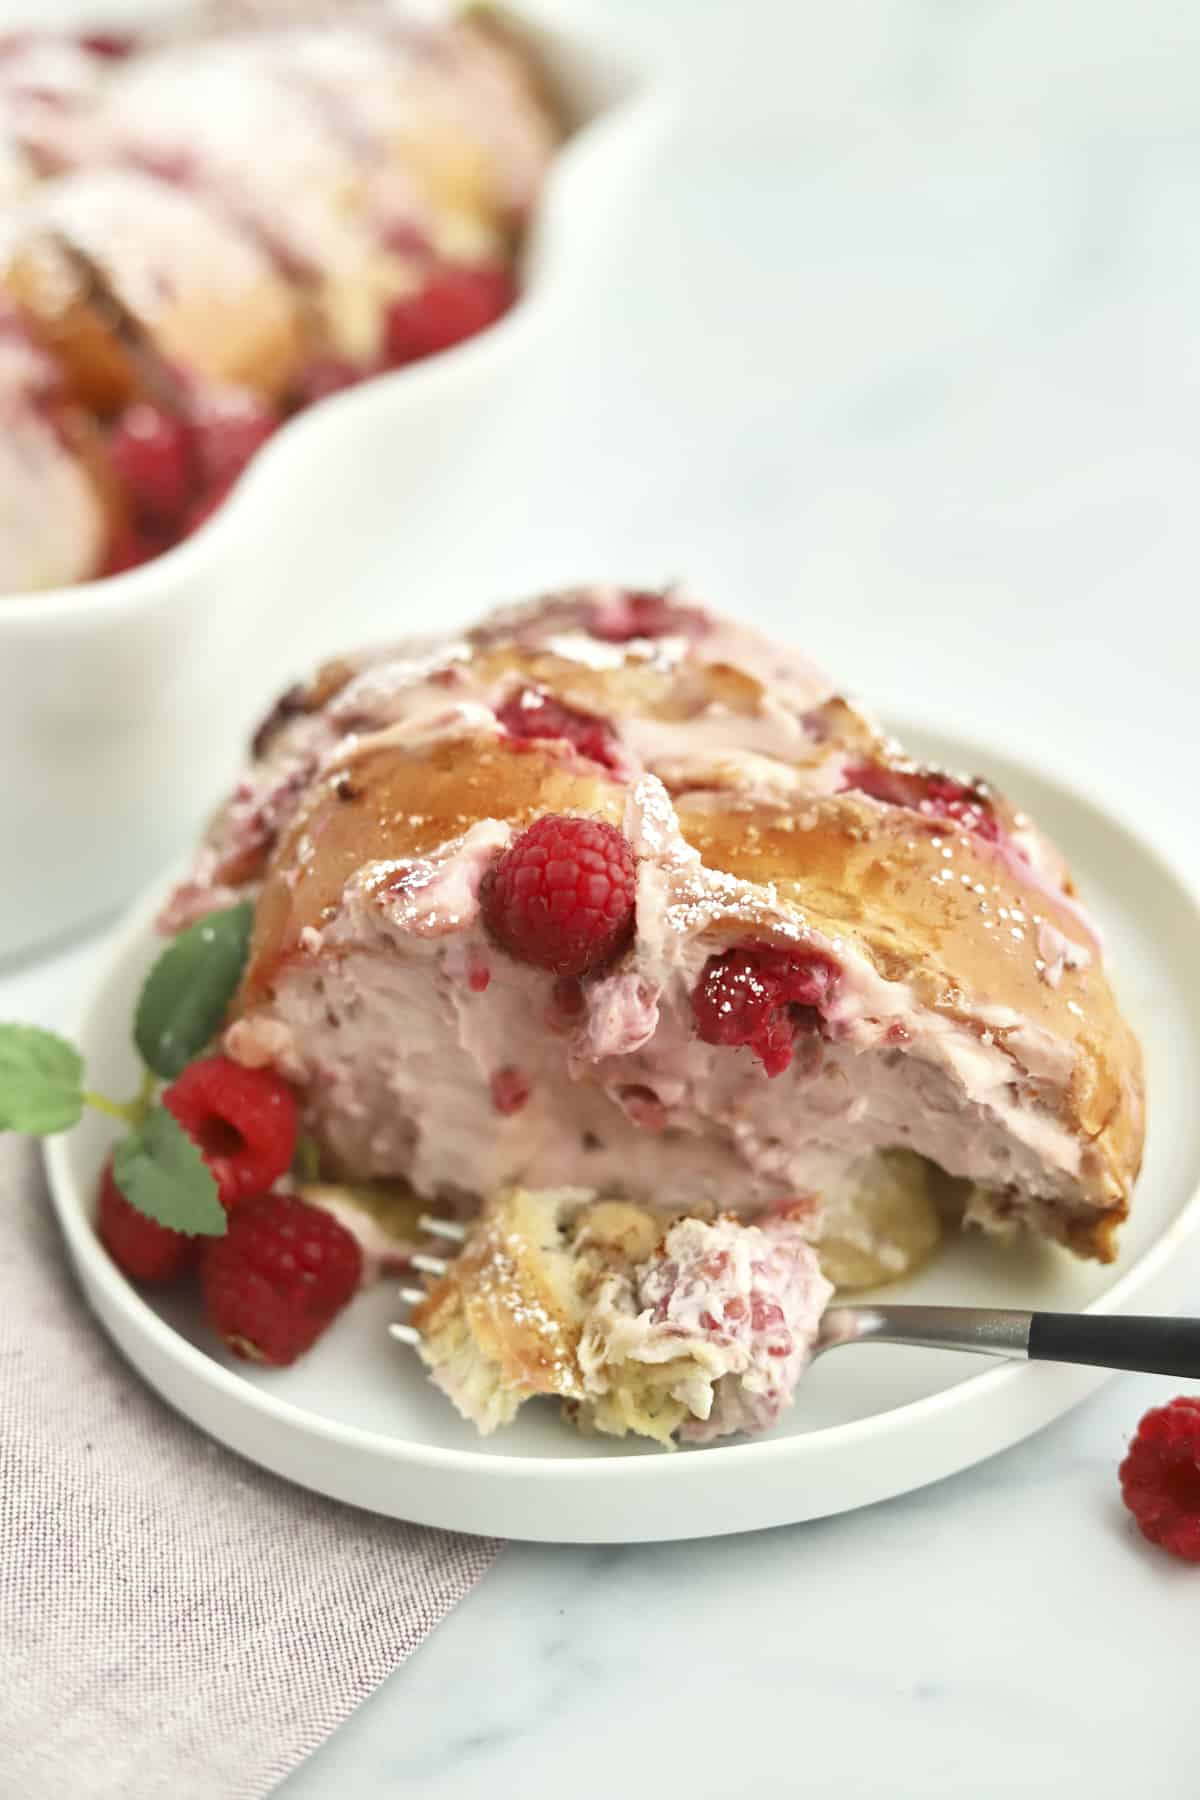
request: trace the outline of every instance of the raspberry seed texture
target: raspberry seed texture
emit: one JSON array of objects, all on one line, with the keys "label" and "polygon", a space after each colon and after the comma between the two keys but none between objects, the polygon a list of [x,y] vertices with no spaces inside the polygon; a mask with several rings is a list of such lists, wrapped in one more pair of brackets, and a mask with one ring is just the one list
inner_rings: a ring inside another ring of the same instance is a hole
[{"label": "raspberry seed texture", "polygon": [[1145,1413],[1118,1472],[1122,1497],[1145,1539],[1184,1560],[1200,1564],[1200,1396],[1180,1396]]},{"label": "raspberry seed texture", "polygon": [[580,976],[613,961],[634,935],[636,866],[629,841],[611,823],[574,816],[547,814],[519,834],[502,854],[481,888],[482,919],[496,944],[517,960],[566,976]]}]

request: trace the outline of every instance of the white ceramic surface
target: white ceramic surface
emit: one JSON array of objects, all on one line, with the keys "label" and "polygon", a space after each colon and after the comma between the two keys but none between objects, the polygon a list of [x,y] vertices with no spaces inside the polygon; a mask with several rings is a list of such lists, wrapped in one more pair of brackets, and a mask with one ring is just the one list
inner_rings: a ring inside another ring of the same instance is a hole
[{"label": "white ceramic surface", "polygon": [[[640,271],[636,296],[595,288],[551,359],[561,365],[521,420],[506,474],[467,538],[429,531],[420,578],[446,616],[469,620],[486,600],[585,577],[690,578],[711,600],[808,649],[864,693],[1080,778],[1138,822],[1200,883],[1196,822],[1200,414],[1193,404],[1200,292],[1194,206],[1200,158],[1200,9],[1171,0],[1012,0],[1002,6],[868,0],[837,8],[813,0],[560,0],[563,16],[639,37],[686,81],[686,102],[622,220],[613,265]],[[1141,1542],[1119,1499],[1115,1469],[1141,1411],[1190,1384],[1120,1376],[1044,1432],[960,1475],[875,1507],[775,1531],[664,1546],[511,1545],[472,1596],[283,1786],[280,1799],[607,1800],[683,1793],[696,1800],[1124,1800],[1183,1800],[1194,1788],[1197,1575]],[[95,939],[22,970],[0,969],[0,1015],[63,1025],[107,965],[108,945]],[[411,541],[375,572],[381,632],[391,594],[415,578]],[[1193,1282],[1184,1309],[1200,1313],[1200,1241],[1180,1253]]]},{"label": "white ceramic surface", "polygon": [[[527,247],[522,297],[504,320],[468,344],[319,405],[289,424],[262,452],[230,500],[198,535],[142,569],[98,583],[0,600],[0,839],[8,852],[0,885],[0,959],[96,917],[130,894],[185,843],[238,764],[247,732],[269,691],[330,646],[355,636],[347,571],[367,569],[438,507],[446,519],[492,450],[498,425],[537,379],[540,347],[553,320],[568,312],[602,257],[607,231],[656,133],[663,111],[660,94],[629,58],[600,48],[590,34],[559,30],[542,18],[551,8],[531,0],[507,10],[541,59],[575,129],[555,162]],[[410,632],[428,622],[420,592],[395,594],[390,629]]]},{"label": "white ceramic surface", "polygon": [[[317,1490],[381,1512],[470,1531],[549,1541],[625,1542],[724,1534],[839,1512],[917,1487],[982,1459],[1033,1432],[1093,1390],[1105,1377],[1096,1371],[1039,1365],[984,1366],[968,1357],[881,1346],[845,1350],[822,1361],[807,1379],[791,1417],[766,1439],[674,1454],[571,1434],[550,1407],[528,1407],[515,1427],[481,1442],[427,1383],[414,1360],[387,1340],[384,1326],[397,1309],[386,1286],[359,1298],[309,1356],[289,1372],[248,1371],[216,1350],[190,1298],[151,1304],[120,1277],[93,1237],[88,1215],[106,1130],[93,1120],[48,1148],[48,1167],[65,1236],[89,1301],[136,1369],[194,1422],[254,1460]],[[1064,846],[1105,930],[1122,1001],[1144,1037],[1151,1099],[1148,1154],[1134,1212],[1113,1269],[1077,1264],[1063,1253],[1032,1243],[1007,1252],[973,1235],[957,1240],[919,1278],[889,1290],[896,1298],[1123,1311],[1170,1310],[1177,1297],[1177,1252],[1200,1219],[1200,1120],[1193,1101],[1200,1079],[1200,998],[1179,972],[1187,968],[1200,928],[1197,900],[1137,835],[1098,805],[1006,757],[912,729],[905,739],[944,763],[985,771],[1037,816]],[[152,946],[143,905],[117,945],[80,1029],[93,1085],[122,1092],[136,1077],[127,1031],[133,996]]]}]

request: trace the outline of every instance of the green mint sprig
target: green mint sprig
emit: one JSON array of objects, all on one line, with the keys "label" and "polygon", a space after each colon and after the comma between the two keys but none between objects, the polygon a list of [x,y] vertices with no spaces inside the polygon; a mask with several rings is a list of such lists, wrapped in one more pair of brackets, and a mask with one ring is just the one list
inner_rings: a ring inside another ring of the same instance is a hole
[{"label": "green mint sprig", "polygon": [[219,1028],[243,973],[254,915],[249,902],[209,915],[178,935],[156,960],[145,979],[135,1012],[133,1038],[146,1067],[139,1094],[122,1102],[86,1088],[84,1062],[77,1048],[58,1034],[27,1024],[0,1024],[0,1129],[47,1137],[72,1128],[88,1105],[130,1128],[113,1153],[113,1180],[132,1205],[161,1224],[191,1235],[222,1235],[227,1221],[216,1182],[196,1145],[165,1107],[155,1102],[156,1077],[169,1082],[208,1047]]},{"label": "green mint sprig", "polygon": [[143,1123],[118,1143],[113,1154],[113,1178],[129,1203],[161,1224],[191,1235],[222,1235],[226,1229],[226,1215],[218,1195],[217,1184],[195,1143],[166,1108],[158,1104],[149,1110]]},{"label": "green mint sprig", "polygon": [[30,1025],[0,1024],[0,1129],[47,1136],[73,1127],[84,1109],[83,1059],[74,1046],[54,1033]]}]

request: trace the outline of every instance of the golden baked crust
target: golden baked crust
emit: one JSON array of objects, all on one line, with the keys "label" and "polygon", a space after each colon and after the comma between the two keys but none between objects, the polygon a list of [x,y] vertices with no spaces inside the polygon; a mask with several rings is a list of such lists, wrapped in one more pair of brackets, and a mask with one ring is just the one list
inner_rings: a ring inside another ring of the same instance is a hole
[{"label": "golden baked crust", "polygon": [[[707,872],[728,880],[729,914],[709,896],[704,945],[815,941],[851,958],[924,1024],[1000,1066],[1006,1104],[1073,1143],[1077,1166],[1060,1193],[996,1187],[968,1210],[998,1228],[1011,1213],[1082,1254],[1110,1261],[1142,1155],[1143,1098],[1140,1050],[1112,995],[1097,942],[1060,858],[1026,819],[984,785],[950,782],[916,766],[806,663],[679,602],[657,597],[676,622],[669,632],[618,640],[605,624],[618,601],[610,590],[591,590],[494,617],[461,640],[406,651],[402,667],[384,656],[339,662],[290,700],[259,737],[262,792],[285,770],[298,797],[252,842],[219,819],[205,854],[209,880],[261,884],[252,957],[236,1012],[245,1019],[271,1007],[279,982],[337,917],[349,882],[365,868],[385,899],[388,866],[428,857],[485,819],[518,828],[545,812],[581,813],[620,824],[642,775],[658,776],[671,797],[681,837]],[[606,768],[557,740],[514,738],[493,722],[506,697],[527,688],[608,722],[615,743]],[[895,1022],[886,1043],[907,1054],[906,1026]],[[410,714],[434,723],[413,737]]]},{"label": "golden baked crust", "polygon": [[434,1286],[427,1301],[413,1312],[412,1323],[422,1334],[421,1354],[462,1410],[488,1428],[511,1421],[523,1400],[540,1394],[581,1401],[586,1390],[577,1355],[584,1310],[570,1251],[557,1230],[562,1195],[512,1189],[491,1198],[447,1275]]},{"label": "golden baked crust", "polygon": [[[1118,1008],[1097,950],[1085,966],[1063,968],[1054,986],[1039,974],[1038,934],[1043,921],[1070,939],[1080,935],[1080,913],[1065,893],[1031,885],[1030,873],[969,832],[916,831],[905,812],[845,794],[817,800],[803,826],[780,809],[679,806],[681,827],[708,865],[760,883],[769,881],[807,923],[832,936],[853,934],[881,974],[910,985],[923,1004],[971,1029],[988,1030],[1003,1048],[1011,1027],[981,1025],[971,1007],[981,1002],[1005,1007],[1070,1047],[1074,1067],[1065,1092],[1043,1097],[1084,1147],[1084,1190],[1100,1216],[1062,1217],[1061,1239],[1080,1253],[1112,1261],[1115,1231],[1124,1218],[1141,1161],[1144,1109],[1140,1047]],[[1013,1079],[1035,1094],[1037,1084],[1014,1059]]]},{"label": "golden baked crust", "polygon": [[370,860],[383,864],[419,856],[462,834],[477,820],[498,817],[518,827],[545,812],[578,812],[618,820],[624,791],[597,772],[574,772],[551,752],[533,750],[517,754],[500,741],[467,737],[435,744],[422,756],[391,745],[355,757],[349,766],[337,765],[311,790],[272,859],[272,873],[261,893],[243,997],[269,989],[280,963],[298,952],[303,931],[327,923],[349,880],[364,863],[364,845],[370,844]]}]

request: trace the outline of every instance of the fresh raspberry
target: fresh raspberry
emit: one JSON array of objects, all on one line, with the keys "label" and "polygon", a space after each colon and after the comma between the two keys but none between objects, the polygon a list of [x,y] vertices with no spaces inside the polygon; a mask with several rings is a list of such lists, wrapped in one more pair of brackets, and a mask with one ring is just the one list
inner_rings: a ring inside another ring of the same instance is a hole
[{"label": "fresh raspberry", "polygon": [[148,402],[135,402],[117,418],[108,441],[108,457],[114,472],[139,515],[165,524],[180,519],[192,495],[195,477],[191,431],[183,420]]},{"label": "fresh raspberry", "polygon": [[292,1363],[315,1342],[360,1285],[364,1265],[357,1240],[329,1213],[288,1194],[261,1194],[245,1201],[230,1217],[227,1233],[207,1246],[200,1273],[208,1320],[235,1356],[280,1366]]},{"label": "fresh raspberry", "polygon": [[502,264],[471,266],[447,264],[433,270],[417,292],[393,299],[387,308],[384,325],[385,359],[389,367],[397,367],[450,348],[492,324],[510,308],[517,294],[511,271]]},{"label": "fresh raspberry", "polygon": [[943,819],[990,842],[998,841],[1000,830],[987,790],[981,786],[970,786],[952,777],[925,770],[901,770],[875,763],[866,763],[846,769],[844,779],[845,789],[861,792],[882,802],[914,810],[931,820]]},{"label": "fresh raspberry", "polygon": [[526,685],[517,690],[497,711],[499,721],[511,735],[519,739],[560,739],[569,742],[583,756],[608,768],[616,768],[619,760],[618,740],[610,724],[600,716],[569,707],[543,689]]},{"label": "fresh raspberry", "polygon": [[160,1224],[135,1208],[118,1189],[112,1174],[111,1163],[106,1163],[101,1179],[97,1220],[98,1235],[115,1263],[129,1278],[148,1283],[165,1284],[179,1277],[195,1260],[197,1240]]},{"label": "fresh raspberry", "polygon": [[798,1032],[818,1026],[820,1013],[832,997],[841,974],[837,964],[821,952],[784,949],[762,944],[747,944],[708,959],[691,1000],[700,1039],[715,1046],[748,1046],[761,1061],[769,1077],[786,1071],[793,1058],[793,1042]]},{"label": "fresh raspberry", "polygon": [[298,1113],[295,1095],[289,1084],[271,1069],[245,1067],[220,1054],[191,1063],[163,1093],[163,1103],[197,1144],[218,1184],[222,1204],[228,1209],[252,1195],[262,1194],[290,1167],[298,1130]]},{"label": "fresh raspberry", "polygon": [[197,407],[194,418],[194,441],[202,493],[208,497],[218,490],[223,494],[234,483],[257,452],[276,430],[280,421],[275,414],[249,395],[234,391],[207,399]]},{"label": "fresh raspberry", "polygon": [[620,643],[639,638],[651,639],[673,635],[699,637],[708,627],[708,620],[701,609],[679,605],[663,592],[629,590],[590,603],[587,618],[587,629],[590,635],[608,642]]},{"label": "fresh raspberry", "polygon": [[490,1087],[494,1110],[503,1116],[509,1116],[523,1109],[529,1099],[531,1090],[528,1081],[518,1069],[508,1066],[497,1071],[491,1076]]},{"label": "fresh raspberry", "polygon": [[1118,1472],[1124,1501],[1146,1539],[1184,1560],[1200,1563],[1200,1396],[1180,1396],[1145,1414]]},{"label": "fresh raspberry", "polygon": [[619,954],[633,934],[636,878],[634,855],[626,838],[611,824],[575,816],[547,814],[518,835],[500,857],[481,887],[482,917],[495,942],[517,959],[562,975],[579,975],[602,966]]}]

